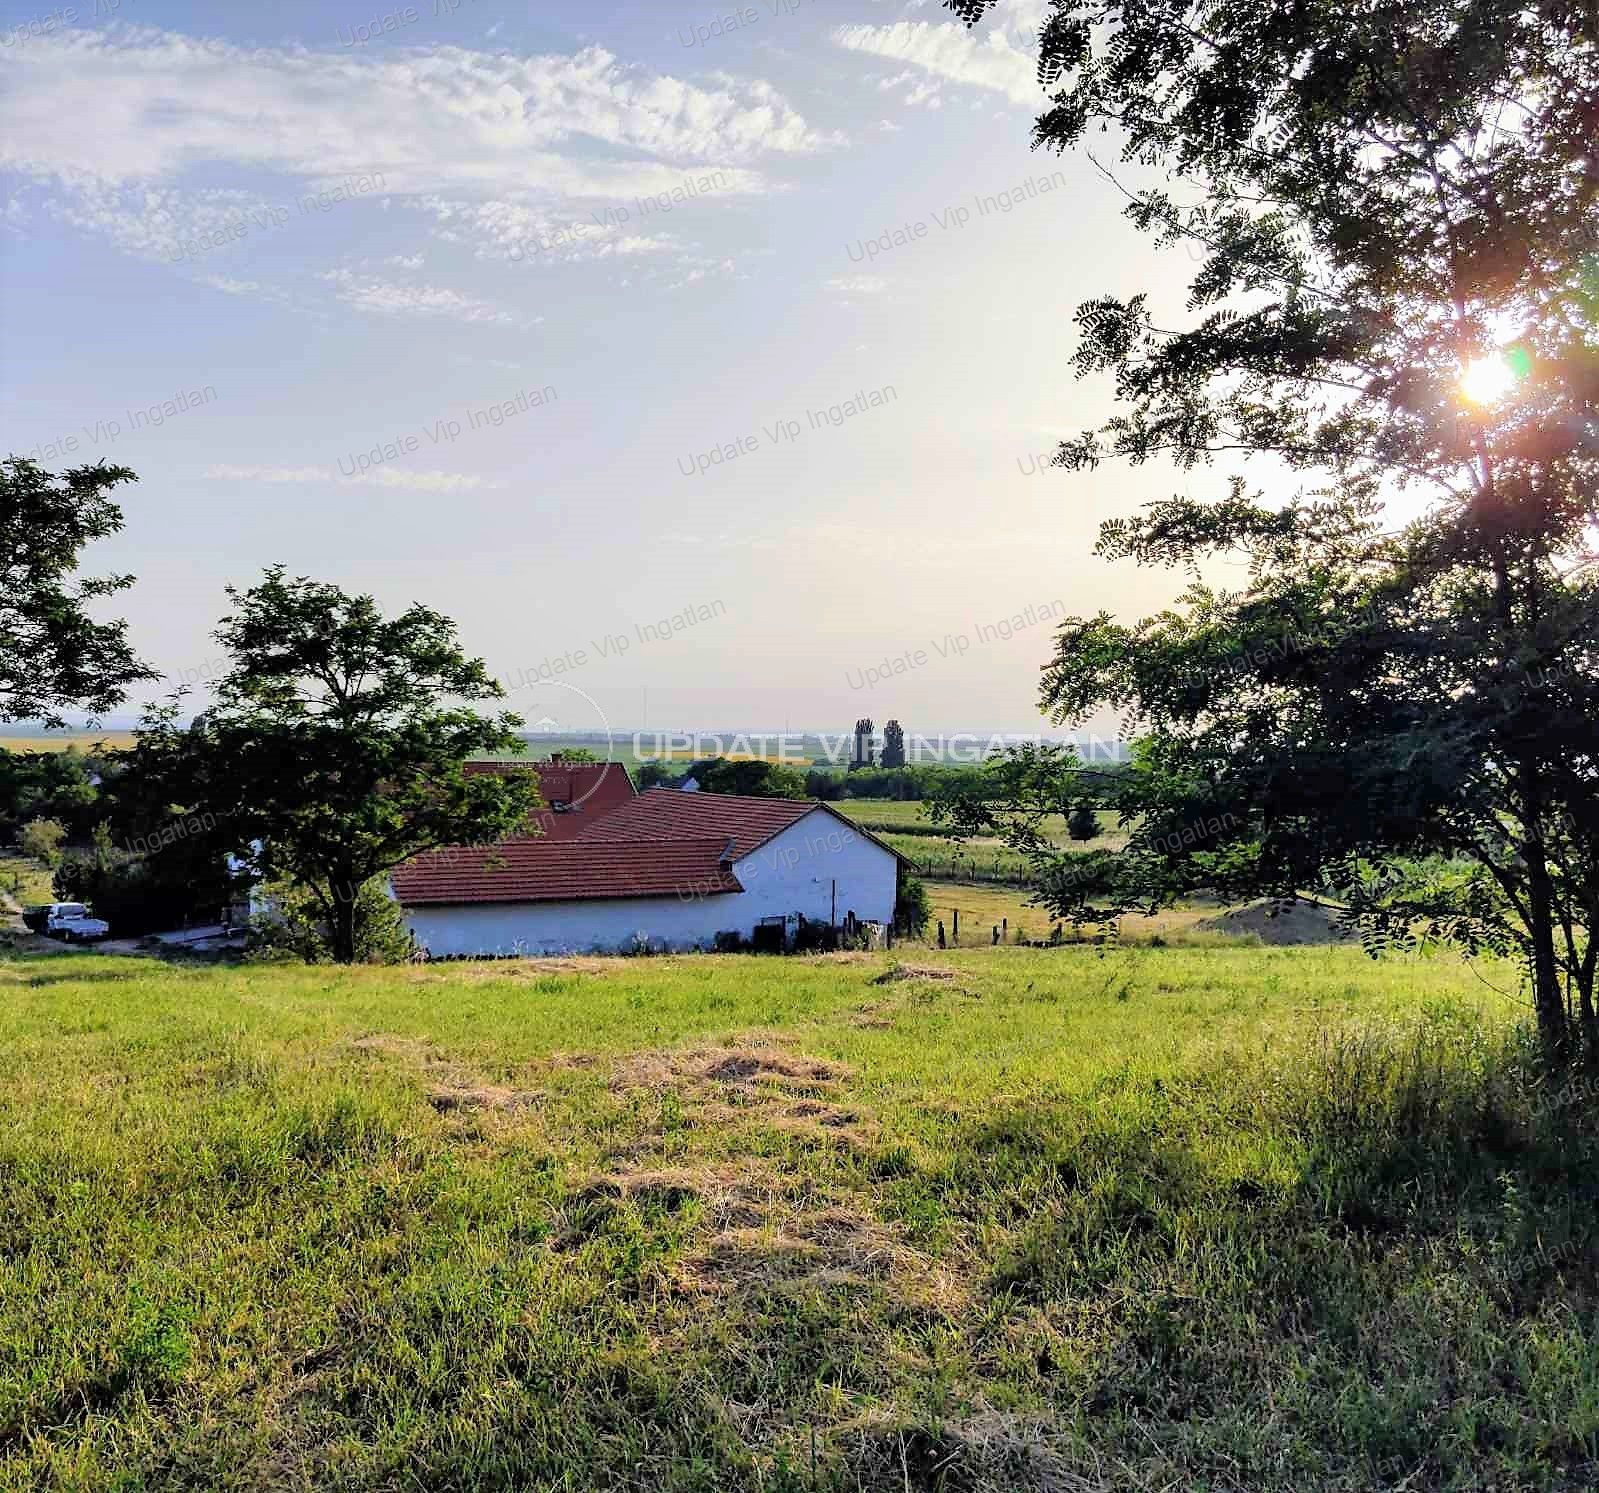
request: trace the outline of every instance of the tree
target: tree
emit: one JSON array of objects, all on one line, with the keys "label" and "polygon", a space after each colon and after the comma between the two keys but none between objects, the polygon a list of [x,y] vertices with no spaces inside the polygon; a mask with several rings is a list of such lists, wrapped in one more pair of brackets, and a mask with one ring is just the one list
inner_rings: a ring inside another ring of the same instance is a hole
[{"label": "tree", "polygon": [[357,958],[358,906],[363,887],[406,858],[443,845],[484,845],[530,829],[527,817],[538,801],[534,774],[467,775],[462,764],[475,755],[515,750],[520,719],[508,713],[480,716],[469,703],[504,697],[482,662],[464,656],[449,618],[418,604],[387,620],[370,596],[351,596],[335,586],[287,576],[280,565],[249,591],[228,590],[234,607],[215,634],[232,658],[229,669],[216,684],[216,707],[181,729],[170,711],[151,718],[134,751],[138,767],[152,782],[168,784],[173,804],[224,821],[230,841],[246,853],[252,873],[268,882],[285,881],[308,892],[326,921],[328,953],[340,964]]},{"label": "tree", "polygon": [[555,755],[559,755],[562,762],[569,764],[597,764],[605,760],[594,750],[578,746],[563,748],[558,754],[552,753],[552,760]]},{"label": "tree", "polygon": [[900,865],[898,869],[896,900],[893,922],[894,928],[906,937],[917,938],[922,936],[932,916],[931,902],[923,881]]},{"label": "tree", "polygon": [[639,765],[636,775],[638,787],[643,790],[659,786],[669,786],[675,782],[676,778],[667,765],[656,761],[646,761]]},{"label": "tree", "polygon": [[886,769],[904,768],[906,760],[903,729],[897,720],[889,720],[884,727],[884,742],[881,755],[881,766]]},{"label": "tree", "polygon": [[1097,838],[1099,834],[1099,827],[1097,815],[1091,805],[1079,802],[1072,809],[1066,824],[1068,836],[1075,841],[1085,842]]},{"label": "tree", "polygon": [[66,837],[65,827],[58,821],[50,819],[34,819],[22,826],[18,836],[18,846],[23,855],[39,862],[47,867],[55,867],[61,860],[61,847]]},{"label": "tree", "polygon": [[125,622],[97,622],[88,614],[88,604],[121,591],[134,582],[128,574],[73,580],[81,549],[90,542],[119,532],[123,522],[120,507],[106,495],[113,487],[137,480],[132,470],[103,464],[85,465],[55,477],[30,459],[11,457],[0,462],[0,722],[36,718],[51,726],[66,725],[62,711],[75,707],[96,715],[122,703],[128,685],[158,677],[135,657],[127,641]]},{"label": "tree", "polygon": [[800,799],[806,797],[804,780],[797,769],[756,759],[734,760],[718,757],[694,763],[688,771],[704,792],[757,797]]},{"label": "tree", "polygon": [[[1118,131],[1125,161],[1166,172],[1161,186],[1126,188],[1135,225],[1197,253],[1186,326],[1165,326],[1145,296],[1095,298],[1078,308],[1077,372],[1114,374],[1122,412],[1059,447],[1057,464],[1080,472],[1112,458],[1193,468],[1231,453],[1271,456],[1298,488],[1268,496],[1235,475],[1215,498],[1173,497],[1101,530],[1101,554],[1186,569],[1190,582],[1175,607],[1132,625],[1102,614],[1065,623],[1043,681],[1042,702],[1058,723],[1116,709],[1143,739],[1139,761],[1111,791],[1130,833],[1127,855],[1062,858],[1037,838],[1038,813],[1075,802],[1089,776],[1074,760],[1031,751],[995,768],[1007,810],[968,804],[965,824],[997,820],[1033,857],[1061,916],[1113,916],[1203,887],[1289,898],[1309,893],[1333,900],[1376,949],[1426,934],[1517,954],[1528,969],[1544,1051],[1557,1064],[1580,1044],[1599,1059],[1593,992],[1599,916],[1599,581],[1588,550],[1599,503],[1598,39],[1592,6],[1468,0],[1358,6],[1058,0],[1040,38],[1040,80],[1057,89],[1034,138],[1063,151],[1101,128]],[[1229,555],[1245,564],[1236,586],[1207,582],[1204,563]],[[1404,526],[1384,523],[1396,497],[1413,516]],[[992,0],[951,0],[972,21]]]},{"label": "tree", "polygon": [[835,801],[845,797],[845,782],[843,776],[830,768],[813,768],[804,773],[803,784],[803,793],[805,797],[826,801]]},{"label": "tree", "polygon": [[[314,896],[304,888],[281,883],[264,888],[272,911],[256,920],[250,930],[251,957],[258,960],[286,957],[306,963],[326,963],[332,960],[328,925]],[[361,887],[354,900],[354,960],[361,963],[394,964],[409,962],[416,953],[416,941],[405,920],[402,909],[389,894],[383,878],[375,878]]]},{"label": "tree", "polygon": [[60,821],[73,840],[87,835],[106,810],[97,780],[113,770],[107,757],[82,753],[74,746],[60,751],[49,750],[14,754],[0,750],[0,833],[10,833],[30,818],[47,818]]}]

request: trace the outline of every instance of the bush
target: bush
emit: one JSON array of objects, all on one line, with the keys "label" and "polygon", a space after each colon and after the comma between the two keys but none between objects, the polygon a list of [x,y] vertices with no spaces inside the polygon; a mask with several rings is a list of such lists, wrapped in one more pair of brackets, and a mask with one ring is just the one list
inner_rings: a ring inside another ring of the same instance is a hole
[{"label": "bush", "polygon": [[914,938],[919,937],[924,933],[931,919],[932,907],[924,884],[918,876],[906,873],[902,866],[897,892],[894,925],[901,935]]},{"label": "bush", "polygon": [[66,829],[59,821],[52,819],[36,818],[23,825],[18,835],[18,845],[23,854],[51,868],[57,867],[61,860],[61,848],[66,838]]},{"label": "bush", "polygon": [[1073,841],[1089,841],[1097,838],[1100,832],[1097,815],[1090,804],[1080,803],[1072,809],[1067,822],[1067,833]]},{"label": "bush", "polygon": [[718,757],[695,762],[688,770],[701,791],[710,793],[798,800],[806,796],[805,781],[796,769],[760,760],[734,760]]}]

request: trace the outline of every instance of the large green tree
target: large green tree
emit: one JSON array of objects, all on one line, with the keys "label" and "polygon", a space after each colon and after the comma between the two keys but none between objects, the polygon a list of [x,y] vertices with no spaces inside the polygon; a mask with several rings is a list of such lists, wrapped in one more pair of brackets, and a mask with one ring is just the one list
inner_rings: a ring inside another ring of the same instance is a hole
[{"label": "large green tree", "polygon": [[449,618],[418,604],[389,619],[369,597],[273,569],[253,589],[228,591],[234,607],[215,633],[231,663],[216,685],[216,705],[184,729],[170,715],[150,721],[132,771],[149,781],[168,783],[175,810],[215,817],[261,879],[305,888],[324,915],[332,957],[344,963],[355,958],[361,889],[404,859],[442,845],[485,845],[527,828],[538,793],[534,774],[467,775],[462,766],[471,756],[518,750],[520,718],[510,713],[480,714],[472,704],[504,697],[482,662],[464,655]]},{"label": "large green tree", "polygon": [[[1078,308],[1077,372],[1113,375],[1122,408],[1106,425],[1062,441],[1057,464],[1083,472],[1111,459],[1193,466],[1267,455],[1273,470],[1249,482],[1239,470],[1211,498],[1169,497],[1101,531],[1103,555],[1187,571],[1188,585],[1172,608],[1133,624],[1102,614],[1064,624],[1043,682],[1043,705],[1061,723],[1115,710],[1142,743],[1137,765],[1112,791],[1133,832],[1125,856],[1063,857],[1038,834],[1043,818],[1082,794],[1085,774],[1067,754],[1030,751],[995,767],[986,804],[970,796],[956,817],[1000,826],[1033,854],[1057,912],[1106,918],[1205,886],[1272,896],[1325,895],[1361,924],[1374,947],[1417,928],[1524,959],[1548,1055],[1599,1054],[1594,985],[1599,902],[1599,580],[1590,561],[1599,505],[1599,14],[1591,4],[1496,0],[1131,3],[1057,0],[1040,35],[1040,77],[1054,97],[1035,127],[1038,146],[1082,150],[1103,133],[1123,159],[1114,169],[1136,226],[1196,257],[1183,311],[1156,313],[1148,296],[1094,298]],[[953,0],[952,8],[974,21],[992,0]],[[1242,572],[1207,568],[1218,556],[1244,562]]]},{"label": "large green tree", "polygon": [[122,512],[108,495],[117,485],[138,480],[130,469],[102,464],[86,465],[55,476],[27,458],[10,457],[0,462],[0,722],[37,718],[49,725],[64,726],[67,709],[99,714],[120,705],[130,684],[159,677],[138,661],[127,642],[125,622],[98,622],[90,616],[89,605],[133,584],[128,574],[79,579],[75,574],[83,547],[122,529]]}]

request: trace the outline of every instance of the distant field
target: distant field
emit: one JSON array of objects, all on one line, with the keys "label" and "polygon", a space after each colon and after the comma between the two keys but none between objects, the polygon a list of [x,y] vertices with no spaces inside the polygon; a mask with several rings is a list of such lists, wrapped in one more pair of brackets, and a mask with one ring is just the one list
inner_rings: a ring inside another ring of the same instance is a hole
[{"label": "distant field", "polygon": [[[963,842],[954,840],[933,822],[923,801],[843,799],[831,805],[914,862],[922,876],[943,879],[1024,883],[1031,877],[1027,860],[994,838],[976,837]],[[1126,839],[1113,812],[1101,811],[1098,816],[1102,833],[1095,841],[1073,842],[1067,838],[1063,816],[1055,816],[1044,826],[1057,843],[1077,850],[1120,849]]]},{"label": "distant field", "polygon": [[54,733],[47,735],[6,735],[0,732],[0,748],[14,753],[33,753],[62,751],[73,745],[83,751],[98,746],[121,748],[131,747],[136,739],[136,733],[131,731],[107,730],[95,732]]},{"label": "distant field", "polygon": [[[926,801],[914,800],[843,799],[834,802],[832,806],[871,829],[906,830],[924,828],[935,833],[944,834],[943,828],[934,824]],[[1100,811],[1096,814],[1101,828],[1100,839],[1086,843],[1090,848],[1110,848],[1125,840],[1117,824],[1117,817],[1112,811]],[[1069,844],[1064,816],[1055,815],[1045,818],[1042,828],[1056,843]]]},{"label": "distant field", "polygon": [[800,958],[673,957],[394,968],[188,967],[74,954],[0,960],[0,1487],[194,1490],[596,1489],[632,1493],[1092,1493],[1148,1488],[1291,1493],[1593,1488],[1599,1469],[1599,1153],[1591,1106],[1536,1102],[1521,1060],[1512,968],[1415,957],[1374,963],[1355,948],[1064,949]]},{"label": "distant field", "polygon": [[[937,922],[944,922],[948,946],[971,948],[991,945],[993,927],[1001,925],[1005,942],[1046,941],[1057,921],[1045,908],[1030,902],[1025,888],[992,883],[967,883],[942,879],[927,879],[926,884],[933,915],[924,943],[935,943]],[[1117,933],[1124,945],[1144,945],[1157,938],[1173,946],[1219,946],[1235,941],[1227,936],[1196,929],[1196,923],[1218,912],[1214,905],[1185,905],[1168,909],[1152,917],[1128,916],[1120,920]],[[1063,925],[1063,937],[1071,938],[1074,930]],[[955,912],[959,912],[959,942],[957,946]],[[1083,937],[1093,930],[1083,929]]]}]

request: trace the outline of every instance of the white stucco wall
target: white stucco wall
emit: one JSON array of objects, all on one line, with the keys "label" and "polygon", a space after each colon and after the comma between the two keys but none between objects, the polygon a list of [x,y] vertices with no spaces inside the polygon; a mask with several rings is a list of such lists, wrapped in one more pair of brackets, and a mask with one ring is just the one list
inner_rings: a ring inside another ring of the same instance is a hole
[{"label": "white stucco wall", "polygon": [[414,907],[406,910],[406,919],[419,944],[435,957],[630,951],[644,941],[657,950],[711,949],[718,931],[737,931],[747,940],[762,918],[801,914],[809,920],[827,922],[832,914],[834,885],[837,889],[836,916],[841,925],[849,911],[862,920],[891,921],[895,902],[896,862],[893,856],[826,810],[815,810],[733,866],[744,893],[707,895],[691,886],[670,897]]}]

